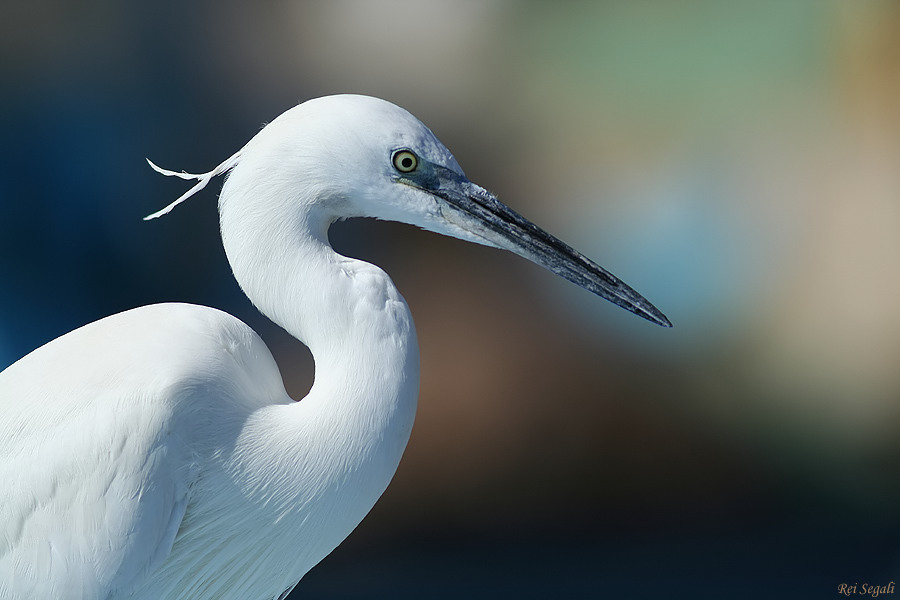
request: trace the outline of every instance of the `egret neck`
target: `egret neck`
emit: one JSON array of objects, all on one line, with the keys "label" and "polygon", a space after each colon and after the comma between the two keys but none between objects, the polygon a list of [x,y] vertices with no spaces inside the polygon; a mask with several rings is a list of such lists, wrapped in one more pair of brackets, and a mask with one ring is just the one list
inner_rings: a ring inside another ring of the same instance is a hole
[{"label": "egret neck", "polygon": [[[276,172],[259,173],[263,165],[252,159],[239,162],[226,181],[220,199],[220,224],[224,247],[237,282],[260,311],[310,348],[315,362],[315,381],[308,395],[294,406],[272,413],[273,418],[293,420],[297,426],[285,428],[286,423],[272,423],[272,432],[285,443],[278,444],[282,451],[294,452],[298,472],[310,473],[318,494],[330,511],[344,512],[345,530],[324,543],[326,554],[362,519],[387,486],[396,469],[411,432],[419,386],[419,357],[415,330],[408,306],[385,272],[373,265],[337,254],[328,243],[328,227],[341,216],[334,209],[340,203],[324,202],[321,195],[306,197]],[[279,490],[288,510],[310,510],[310,478],[298,477],[295,481],[305,489]],[[282,439],[293,434],[299,439]]]}]

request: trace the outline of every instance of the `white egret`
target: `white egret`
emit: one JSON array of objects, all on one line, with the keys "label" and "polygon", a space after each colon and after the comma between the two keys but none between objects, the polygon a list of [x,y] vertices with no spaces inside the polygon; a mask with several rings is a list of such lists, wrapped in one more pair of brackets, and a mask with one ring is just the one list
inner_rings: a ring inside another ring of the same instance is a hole
[{"label": "white egret", "polygon": [[206,599],[268,600],[282,597],[357,526],[389,484],[410,434],[417,401],[419,364],[416,336],[408,307],[386,274],[371,264],[339,255],[329,245],[327,230],[339,218],[368,217],[400,221],[472,242],[510,250],[657,324],[671,325],[655,307],[608,272],[500,203],[490,193],[467,180],[453,156],[423,124],[399,107],[372,97],[342,95],[307,101],[280,115],[221,165],[202,175],[157,171],[200,182],[156,217],[204,187],[213,177],[230,171],[219,200],[222,241],[237,281],[258,309],[310,348],[317,368],[313,387],[300,403],[287,396],[278,368],[264,343],[247,325],[220,310],[187,304],[160,304],[133,309],[84,326],[37,349],[0,373],[0,598],[5,600],[134,598],[139,600]]}]

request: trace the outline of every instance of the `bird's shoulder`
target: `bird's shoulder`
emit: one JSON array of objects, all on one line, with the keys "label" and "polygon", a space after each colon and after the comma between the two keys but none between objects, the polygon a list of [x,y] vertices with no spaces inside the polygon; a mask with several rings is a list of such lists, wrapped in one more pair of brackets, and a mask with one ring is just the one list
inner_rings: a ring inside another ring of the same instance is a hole
[{"label": "bird's shoulder", "polygon": [[211,383],[218,377],[235,378],[245,371],[253,373],[259,385],[261,378],[280,379],[273,359],[265,344],[251,328],[226,312],[203,306],[179,303],[168,303],[144,306],[116,314],[85,325],[53,340],[30,353],[0,373],[0,404],[5,412],[37,402],[46,406],[58,399],[72,410],[79,399],[91,397],[91,392],[151,394],[158,390],[191,383]]},{"label": "bird's shoulder", "polygon": [[[193,426],[194,421],[210,422],[220,413],[237,419],[261,406],[288,401],[278,369],[266,345],[249,326],[227,313],[207,307],[174,303],[151,305],[119,313],[78,328],[38,348],[0,373],[0,461],[14,454],[16,448],[73,435],[84,437],[92,430],[110,424],[119,431],[130,431],[131,438],[153,436],[158,429],[172,430],[176,426]],[[74,423],[84,419],[86,429],[79,429]]]}]

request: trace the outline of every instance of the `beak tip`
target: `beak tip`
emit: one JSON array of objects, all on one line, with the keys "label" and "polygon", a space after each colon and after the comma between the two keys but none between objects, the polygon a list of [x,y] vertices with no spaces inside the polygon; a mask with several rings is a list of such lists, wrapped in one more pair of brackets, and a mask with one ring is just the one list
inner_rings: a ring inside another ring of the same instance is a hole
[{"label": "beak tip", "polygon": [[635,311],[638,315],[651,322],[666,328],[672,328],[673,324],[671,322],[664,314],[652,305],[648,307],[641,307],[642,311]]}]

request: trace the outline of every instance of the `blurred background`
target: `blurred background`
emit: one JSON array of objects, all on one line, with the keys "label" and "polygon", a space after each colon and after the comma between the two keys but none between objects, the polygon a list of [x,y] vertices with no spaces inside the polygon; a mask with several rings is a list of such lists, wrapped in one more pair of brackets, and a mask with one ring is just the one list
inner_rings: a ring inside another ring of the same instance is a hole
[{"label": "blurred background", "polygon": [[839,583],[886,584],[900,574],[900,3],[890,0],[566,2],[508,1],[156,2],[4,0],[0,13],[0,367],[77,326],[129,308],[159,301],[187,301],[223,308],[251,324],[273,348],[291,394],[300,399],[312,383],[313,365],[307,350],[257,313],[232,280],[217,234],[216,184],[157,222],[141,221],[189,187],[151,172],[143,158],[175,170],[206,171],[231,154],[276,115],[304,99],[339,92],[369,93],[393,101],[424,120],[455,154],[467,175],[631,284],[671,318],[674,329],[657,328],[511,255],[387,223],[348,222],[331,231],[336,248],[386,268],[406,298],[416,319],[422,355],[420,410],[410,444],[393,484],[358,530],[298,586],[291,598],[790,598],[836,598]]}]

